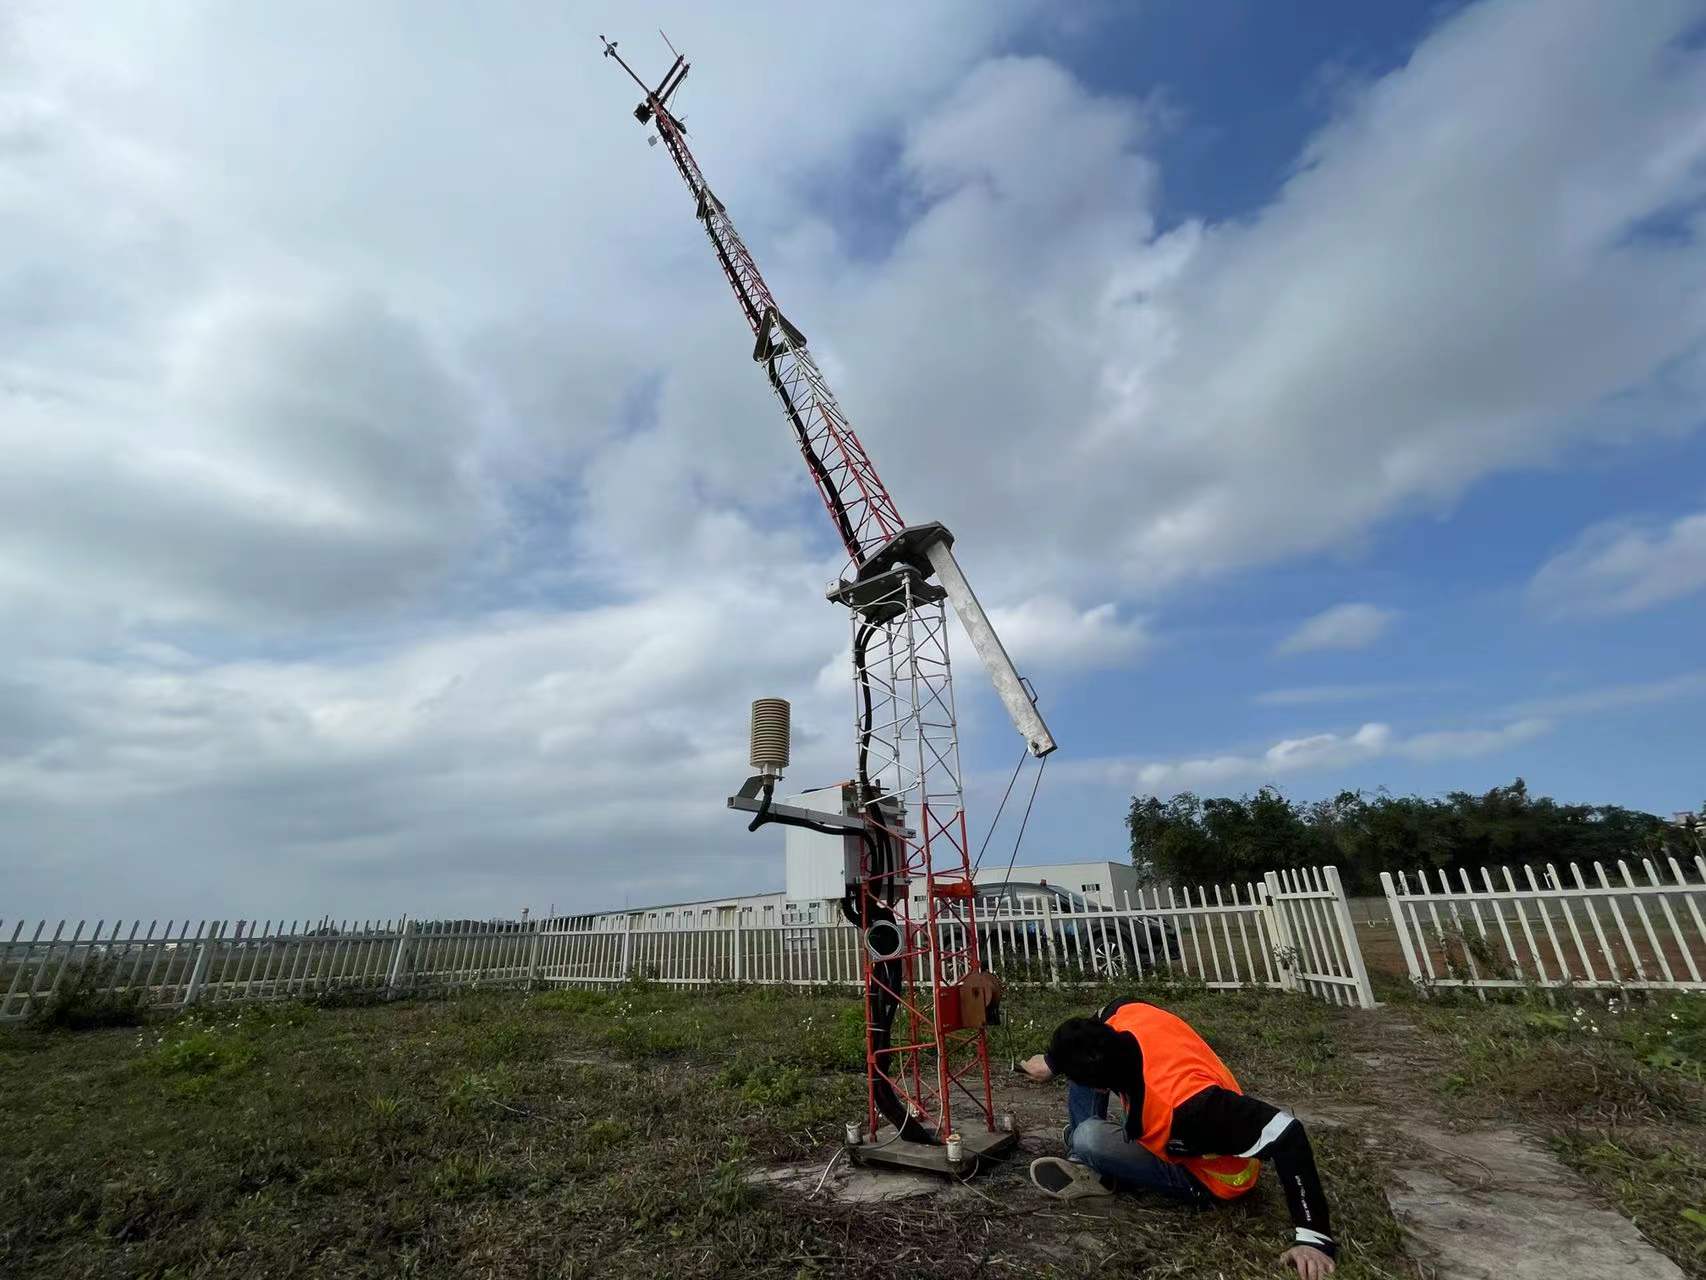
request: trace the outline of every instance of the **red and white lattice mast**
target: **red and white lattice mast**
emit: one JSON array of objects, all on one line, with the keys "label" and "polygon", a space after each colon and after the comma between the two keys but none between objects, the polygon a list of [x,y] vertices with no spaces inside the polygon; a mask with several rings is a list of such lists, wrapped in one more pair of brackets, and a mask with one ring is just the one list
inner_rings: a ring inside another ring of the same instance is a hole
[{"label": "red and white lattice mast", "polygon": [[668,105],[690,69],[680,54],[655,89],[646,86],[607,40],[603,52],[617,61],[645,94],[634,115],[654,129],[684,179],[712,248],[754,337],[753,357],[763,368],[849,558],[831,598],[851,610],[857,773],[839,813],[810,811],[773,803],[774,768],[753,777],[729,805],[756,813],[753,825],[777,821],[841,836],[849,851],[844,914],[864,932],[863,962],[867,1006],[868,1134],[862,1154],[879,1159],[917,1143],[939,1143],[958,1133],[967,1152],[992,1151],[1004,1136],[995,1131],[984,1024],[992,987],[981,973],[944,604],[952,605],[1032,754],[1041,758],[1056,745],[954,558],[952,535],[939,523],[907,526],[808,350],[804,336],[783,314],[755,262],[687,145],[683,125]]}]

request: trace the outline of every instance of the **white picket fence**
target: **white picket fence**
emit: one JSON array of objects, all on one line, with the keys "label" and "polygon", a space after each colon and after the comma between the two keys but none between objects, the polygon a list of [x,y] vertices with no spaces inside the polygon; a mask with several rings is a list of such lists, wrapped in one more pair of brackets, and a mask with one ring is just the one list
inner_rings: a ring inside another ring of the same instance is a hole
[{"label": "white picket fence", "polygon": [[99,993],[135,993],[141,1002],[161,1008],[206,1003],[294,998],[325,991],[431,989],[468,985],[519,986],[530,982],[538,947],[535,924],[516,922],[447,922],[420,924],[401,919],[394,921],[197,921],[150,921],[145,930],[140,921],[58,924],[50,933],[44,920],[26,936],[22,920],[0,946],[0,1021],[19,1019],[55,990],[69,987],[86,971],[89,990]]},{"label": "white picket fence", "polygon": [[[26,936],[23,921],[0,939],[0,1021],[23,1018],[52,992],[81,978],[95,992],[134,993],[147,1005],[169,1007],[243,1000],[285,999],[335,990],[403,992],[471,986],[610,985],[637,975],[676,986],[734,983],[859,987],[861,935],[847,924],[756,925],[738,916],[732,924],[685,929],[640,927],[629,916],[615,929],[581,916],[517,922],[265,921],[150,922],[38,925]],[[1268,874],[1261,883],[1145,891],[1116,908],[1065,911],[1055,898],[979,902],[975,917],[981,961],[1010,982],[1077,983],[1158,976],[1195,981],[1217,989],[1263,988],[1300,991],[1334,1003],[1372,1007],[1374,1002],[1337,871],[1332,867]],[[945,946],[963,946],[963,938],[944,936]]]},{"label": "white picket fence", "polygon": [[1279,953],[1291,978],[1291,985],[1328,1002],[1372,1009],[1376,1003],[1339,872],[1330,866],[1267,872],[1265,879],[1266,898],[1272,908]]},{"label": "white picket fence", "polygon": [[1626,860],[1616,862],[1614,875],[1596,861],[1589,876],[1574,862],[1562,876],[1554,865],[1520,868],[1520,881],[1508,867],[1477,872],[1435,873],[1436,889],[1425,873],[1380,876],[1411,980],[1419,987],[1460,987],[1480,990],[1534,986],[1690,990],[1706,990],[1706,857],[1694,858],[1691,880],[1677,859],[1639,859],[1642,875],[1634,874]]},{"label": "white picket fence", "polygon": [[[1049,895],[1018,901],[990,898],[974,904],[982,965],[1015,981],[1080,982],[1164,974],[1222,988],[1291,986],[1265,884],[1140,892],[1121,906],[1070,911]],[[547,930],[539,978],[547,982],[606,984],[638,971],[663,983],[698,984],[723,981],[855,987],[862,981],[859,934],[844,923],[758,926],[741,921],[718,928],[637,927],[629,921]],[[942,924],[947,947],[963,947],[956,925]]]}]

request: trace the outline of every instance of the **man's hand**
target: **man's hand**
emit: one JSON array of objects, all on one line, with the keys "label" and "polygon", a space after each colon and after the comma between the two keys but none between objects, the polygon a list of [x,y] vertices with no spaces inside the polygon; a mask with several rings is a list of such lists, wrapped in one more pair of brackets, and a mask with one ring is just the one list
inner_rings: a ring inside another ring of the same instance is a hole
[{"label": "man's hand", "polygon": [[1031,1079],[1038,1082],[1045,1082],[1051,1079],[1054,1074],[1047,1065],[1044,1055],[1038,1054],[1027,1059],[1020,1064],[1021,1069]]},{"label": "man's hand", "polygon": [[1294,1265],[1301,1280],[1318,1280],[1333,1273],[1335,1269],[1335,1263],[1325,1252],[1308,1245],[1298,1245],[1283,1253],[1280,1260],[1283,1265]]}]

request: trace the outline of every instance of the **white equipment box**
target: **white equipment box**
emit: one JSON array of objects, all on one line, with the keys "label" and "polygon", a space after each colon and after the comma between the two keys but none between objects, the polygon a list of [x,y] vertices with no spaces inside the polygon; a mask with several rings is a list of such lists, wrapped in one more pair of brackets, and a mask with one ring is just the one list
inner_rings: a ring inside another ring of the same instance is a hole
[{"label": "white equipment box", "polygon": [[[785,830],[785,899],[789,902],[840,900],[848,884],[857,882],[859,876],[860,838],[856,835],[831,835],[789,825]],[[844,784],[804,792],[780,801],[787,805],[820,812],[845,813],[852,806],[852,784]]]}]

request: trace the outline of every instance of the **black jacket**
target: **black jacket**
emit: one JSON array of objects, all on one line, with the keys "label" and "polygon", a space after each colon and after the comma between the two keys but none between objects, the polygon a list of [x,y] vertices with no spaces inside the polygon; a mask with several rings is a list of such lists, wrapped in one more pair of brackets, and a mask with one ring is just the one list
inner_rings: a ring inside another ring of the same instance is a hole
[{"label": "black jacket", "polygon": [[[1297,1243],[1310,1245],[1335,1258],[1338,1248],[1330,1233],[1329,1210],[1307,1134],[1295,1116],[1256,1098],[1212,1085],[1175,1107],[1166,1154],[1170,1157],[1238,1156],[1270,1162],[1285,1194]],[[1144,1092],[1140,1041],[1135,1079],[1122,1092],[1129,1101],[1124,1130],[1132,1142],[1140,1141]],[[1105,1022],[1120,1008],[1138,1001],[1117,999],[1097,1012],[1096,1017]]]}]

